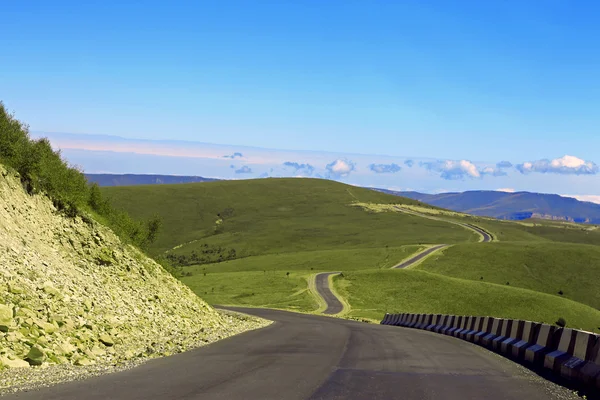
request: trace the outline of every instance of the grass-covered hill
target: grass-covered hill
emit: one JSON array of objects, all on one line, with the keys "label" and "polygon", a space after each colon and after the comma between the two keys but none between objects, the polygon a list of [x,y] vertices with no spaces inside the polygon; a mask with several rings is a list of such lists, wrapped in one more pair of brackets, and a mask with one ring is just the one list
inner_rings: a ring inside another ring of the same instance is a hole
[{"label": "grass-covered hill", "polygon": [[[102,192],[115,206],[124,208],[140,219],[156,214],[163,220],[164,230],[150,250],[158,257],[166,257],[177,265],[183,281],[211,303],[261,306],[313,311],[319,307],[309,289],[310,277],[321,271],[341,271],[343,275],[335,279],[335,286],[351,306],[349,316],[378,319],[385,312],[440,312],[481,314],[530,319],[553,323],[562,316],[568,324],[590,330],[600,327],[597,297],[590,285],[597,269],[584,267],[595,260],[600,236],[595,226],[549,221],[510,222],[449,212],[408,199],[325,180],[307,179],[262,179],[178,185],[102,188]],[[444,243],[454,245],[411,269],[401,271],[388,269],[429,244]],[[477,235],[456,222],[477,225],[492,233],[496,240],[490,244],[479,243]],[[532,275],[522,274],[524,262]],[[547,259],[561,253],[550,266]],[[546,254],[544,248],[554,248],[554,253]]]},{"label": "grass-covered hill", "polygon": [[417,201],[395,197],[370,190],[321,179],[278,178],[272,179],[225,181],[192,184],[101,188],[103,194],[118,208],[123,208],[136,218],[145,219],[157,214],[163,222],[163,231],[151,248],[152,254],[171,254],[185,256],[189,261],[194,251],[203,263],[267,254],[334,249],[381,248],[423,243],[452,243],[476,241],[478,237],[471,232],[455,225],[399,213],[381,214],[369,214],[354,206],[356,202],[375,203],[398,203],[420,205]]}]

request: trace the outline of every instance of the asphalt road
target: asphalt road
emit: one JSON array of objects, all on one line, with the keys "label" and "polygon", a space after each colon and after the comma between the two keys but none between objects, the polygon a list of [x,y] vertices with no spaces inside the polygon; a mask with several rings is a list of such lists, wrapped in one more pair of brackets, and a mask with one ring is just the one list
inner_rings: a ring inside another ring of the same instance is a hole
[{"label": "asphalt road", "polygon": [[464,224],[462,225],[477,232],[483,236],[483,238],[482,242],[490,242],[493,240],[490,234],[489,233],[474,225],[468,224]]},{"label": "asphalt road", "polygon": [[407,267],[419,261],[436,251],[447,246],[446,244],[441,244],[430,248],[403,262],[393,267],[393,268],[398,269],[406,268]]},{"label": "asphalt road", "polygon": [[318,294],[323,298],[327,305],[327,308],[323,312],[323,314],[332,315],[340,313],[343,309],[343,305],[337,297],[333,293],[330,288],[328,280],[328,276],[337,274],[340,272],[327,272],[323,273],[317,274],[315,280],[315,284]]},{"label": "asphalt road", "polygon": [[81,400],[116,399],[140,400],[165,399],[242,399],[246,400],[287,399],[389,399],[504,400],[517,399],[540,400],[574,398],[563,389],[541,379],[511,362],[467,342],[425,331],[390,326],[367,324],[333,318],[261,309],[235,309],[276,321],[270,327],[236,336],[193,351],[151,361],[132,370],[59,385],[41,390],[9,396],[5,399]]}]

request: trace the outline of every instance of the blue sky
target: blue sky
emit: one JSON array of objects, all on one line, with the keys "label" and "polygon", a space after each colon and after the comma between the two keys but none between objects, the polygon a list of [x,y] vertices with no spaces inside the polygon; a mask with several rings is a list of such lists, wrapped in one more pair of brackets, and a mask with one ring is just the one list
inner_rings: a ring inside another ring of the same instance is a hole
[{"label": "blue sky", "polygon": [[[589,163],[598,161],[600,114],[600,25],[596,24],[600,3],[589,1],[387,1],[261,1],[129,2],[23,1],[3,3],[0,33],[4,50],[0,55],[0,99],[35,131],[111,135],[125,138],[180,140],[236,146],[400,157],[492,163],[508,161],[515,165],[570,155]],[[563,184],[548,178],[542,191],[600,195],[595,174],[547,169],[529,175],[531,184],[522,183],[523,188],[537,187],[543,176],[562,175]],[[481,178],[452,179],[454,187],[478,188],[495,185]],[[389,186],[415,186],[408,176],[399,183],[397,173],[390,173]],[[203,175],[218,175],[216,171],[202,170]],[[515,179],[528,175],[518,170]],[[443,189],[448,178],[436,184]]]}]

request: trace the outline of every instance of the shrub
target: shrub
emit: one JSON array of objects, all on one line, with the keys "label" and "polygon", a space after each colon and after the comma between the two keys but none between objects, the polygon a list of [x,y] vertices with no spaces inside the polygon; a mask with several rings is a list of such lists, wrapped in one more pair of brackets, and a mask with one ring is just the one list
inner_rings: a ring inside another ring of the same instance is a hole
[{"label": "shrub", "polygon": [[44,193],[50,198],[58,211],[69,217],[80,217],[87,222],[92,222],[82,211],[88,211],[95,214],[118,235],[124,240],[144,249],[155,240],[160,230],[161,224],[160,218],[154,217],[145,223],[131,218],[127,213],[113,208],[108,200],[104,199],[98,186],[94,184],[89,185],[83,173],[77,167],[69,165],[61,156],[60,151],[54,151],[48,139],[44,138],[36,140],[30,138],[27,126],[16,119],[13,115],[8,113],[3,103],[0,101],[0,163],[18,172],[24,188],[29,194]]},{"label": "shrub", "polygon": [[564,318],[562,317],[561,317],[554,323],[558,326],[564,328],[566,326],[566,322]]}]

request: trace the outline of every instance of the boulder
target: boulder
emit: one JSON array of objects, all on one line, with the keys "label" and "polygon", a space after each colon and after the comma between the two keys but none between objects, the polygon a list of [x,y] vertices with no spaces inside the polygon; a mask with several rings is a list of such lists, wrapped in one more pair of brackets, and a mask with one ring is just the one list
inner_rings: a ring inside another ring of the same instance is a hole
[{"label": "boulder", "polygon": [[8,332],[8,331],[13,324],[13,308],[10,306],[2,304],[0,304],[0,331],[4,332]]},{"label": "boulder", "polygon": [[45,359],[45,355],[43,351],[37,346],[32,346],[26,356],[25,360],[31,365],[42,365]]},{"label": "boulder", "polygon": [[101,334],[99,337],[99,341],[105,345],[106,346],[110,347],[114,345],[114,340],[110,335],[106,334]]},{"label": "boulder", "polygon": [[4,366],[8,368],[25,368],[29,367],[29,363],[23,360],[17,359],[12,360],[7,357],[0,357],[0,366]]}]

